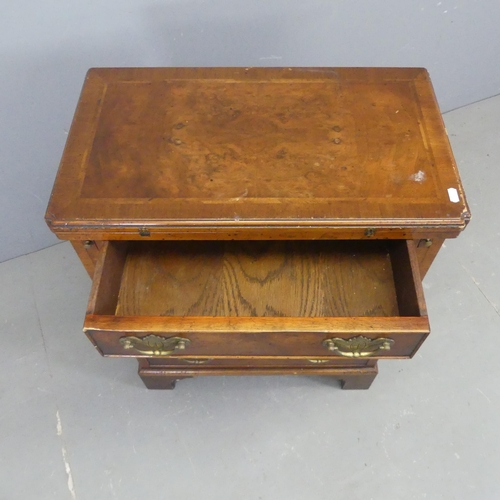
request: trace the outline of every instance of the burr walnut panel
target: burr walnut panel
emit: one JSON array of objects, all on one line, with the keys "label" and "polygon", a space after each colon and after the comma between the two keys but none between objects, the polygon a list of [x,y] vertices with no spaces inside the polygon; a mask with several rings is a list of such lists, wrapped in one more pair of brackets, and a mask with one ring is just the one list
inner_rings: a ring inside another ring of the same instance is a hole
[{"label": "burr walnut panel", "polygon": [[367,84],[353,81],[346,87],[333,78],[331,81],[265,82],[176,81],[171,80],[132,84],[125,82],[108,85],[101,104],[100,119],[88,159],[82,193],[84,198],[200,198],[214,203],[237,199],[272,199],[281,203],[293,198],[362,198],[369,195],[374,199],[399,198],[432,200],[439,194],[432,168],[433,156],[425,148],[421,133],[419,110],[411,98],[415,90],[411,81],[372,84],[368,93]]},{"label": "burr walnut panel", "polygon": [[[284,239],[317,238],[316,229],[327,230],[328,237],[346,238],[346,227],[358,238],[367,227],[379,226],[394,232],[392,238],[406,238],[408,230],[428,229],[454,235],[467,223],[469,214],[447,138],[427,73],[424,69],[330,68],[143,68],[115,69],[97,68],[88,73],[47,212],[47,221],[60,236],[87,239],[179,238],[181,233],[195,239],[218,238],[256,239],[271,227],[283,228]],[[448,189],[454,189],[458,199],[450,200]],[[265,237],[280,239],[267,232]]]}]

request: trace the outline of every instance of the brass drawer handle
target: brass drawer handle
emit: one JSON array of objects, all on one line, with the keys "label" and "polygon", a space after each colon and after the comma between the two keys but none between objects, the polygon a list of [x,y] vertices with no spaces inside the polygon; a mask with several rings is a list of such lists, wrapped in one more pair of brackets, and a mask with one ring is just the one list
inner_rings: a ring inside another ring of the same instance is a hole
[{"label": "brass drawer handle", "polygon": [[349,339],[335,338],[327,339],[323,341],[323,346],[327,347],[327,349],[345,357],[365,357],[373,355],[380,351],[386,350],[389,351],[394,342],[394,340],[387,338],[382,338],[372,339],[362,336],[357,336]]},{"label": "brass drawer handle", "polygon": [[190,364],[205,364],[210,362],[213,361],[213,358],[203,359],[195,359],[177,358],[181,361]]},{"label": "brass drawer handle", "polygon": [[166,338],[153,335],[148,335],[148,336],[141,338],[130,336],[120,338],[119,341],[124,349],[134,349],[142,354],[152,356],[169,356],[177,350],[182,350],[189,346],[191,342],[189,339],[178,337],[172,337]]}]

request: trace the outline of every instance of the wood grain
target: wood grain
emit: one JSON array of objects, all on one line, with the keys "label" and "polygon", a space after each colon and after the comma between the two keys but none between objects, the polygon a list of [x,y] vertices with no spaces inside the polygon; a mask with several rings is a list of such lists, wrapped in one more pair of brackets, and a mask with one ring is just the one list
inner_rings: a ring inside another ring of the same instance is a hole
[{"label": "wood grain", "polygon": [[100,246],[100,242],[92,241],[89,246],[85,241],[72,240],[71,243],[80,260],[85,268],[91,279],[93,279],[96,263],[99,257]]},{"label": "wood grain", "polygon": [[[432,263],[437,255],[446,238],[437,236],[431,238],[429,234],[427,239],[416,241],[417,248],[416,249],[420,272],[421,279],[424,279]],[[430,246],[425,245],[426,240],[431,242]]]},{"label": "wood grain", "polygon": [[[391,243],[391,258],[394,280],[399,310],[399,314],[406,316],[415,316],[427,314],[421,281],[415,245],[414,241],[400,241]],[[409,283],[417,283],[418,285],[410,287]]]},{"label": "wood grain", "polygon": [[254,366],[257,367],[270,367],[279,368],[300,367],[304,368],[319,367],[361,367],[368,366],[372,361],[368,359],[358,359],[348,358],[344,359],[334,358],[310,358],[314,361],[322,361],[320,362],[312,362],[308,359],[291,357],[287,358],[283,357],[262,357],[214,358],[193,357],[147,358],[139,358],[146,359],[151,367],[172,367],[176,368],[183,367],[214,367],[241,368]]},{"label": "wood grain", "polygon": [[[148,357],[138,351],[125,349],[118,340],[127,335],[183,336],[191,341],[190,345],[175,357],[210,357],[214,359],[252,357],[277,359],[287,357],[339,357],[324,347],[323,341],[333,337],[349,338],[359,335],[375,338],[388,336],[396,342],[389,351],[381,351],[372,357],[396,358],[412,356],[429,332],[413,242],[306,241],[300,242],[160,242],[129,244],[126,258],[117,249],[122,243],[108,242],[98,263],[95,281],[114,293],[103,293],[95,285],[85,322],[85,332],[103,355]],[[119,261],[106,255],[120,255]],[[123,274],[116,272],[121,265]]]},{"label": "wood grain", "polygon": [[[93,68],[86,77],[45,218],[58,237],[70,240],[87,270],[94,278],[84,329],[102,355],[141,358],[139,374],[149,388],[173,388],[176,378],[200,375],[253,374],[314,374],[340,377],[345,388],[368,388],[377,373],[376,358],[411,358],[430,332],[421,281],[445,239],[459,235],[471,217],[428,73],[422,68]],[[190,338],[187,350],[151,363],[138,351],[132,352],[120,343],[121,337],[152,335]],[[334,337],[349,338],[360,335],[395,340],[390,351],[379,351],[368,360],[351,361],[325,349],[324,340]],[[309,358],[328,358],[328,366],[309,366]],[[451,202],[446,191],[451,187],[458,191],[459,203]],[[189,365],[188,361],[211,357],[211,365]],[[99,244],[86,248],[82,240],[97,240]],[[424,239],[434,239],[431,248],[418,244]]]},{"label": "wood grain", "polygon": [[370,361],[366,367],[308,367],[281,367],[277,368],[269,367],[244,367],[208,368],[204,367],[181,369],[173,367],[152,367],[146,359],[139,359],[139,368],[138,373],[148,389],[165,389],[170,390],[174,389],[177,380],[201,375],[206,376],[216,375],[220,376],[233,375],[292,375],[327,376],[340,379],[342,389],[368,389],[378,373],[377,361]]},{"label": "wood grain", "polygon": [[88,304],[87,312],[103,315],[112,314],[115,310],[120,290],[120,284],[126,260],[128,244],[126,242],[118,245],[111,242],[102,242],[100,254],[96,264],[96,270],[93,281]]},{"label": "wood grain", "polygon": [[398,316],[397,304],[390,259],[385,242],[321,242],[160,242],[131,244],[123,274],[116,315],[179,316],[250,316],[318,317],[325,316]]},{"label": "wood grain", "polygon": [[98,315],[90,313],[86,315],[84,330],[88,332],[99,330],[142,334],[147,332],[172,334],[179,333],[244,333],[252,334],[262,332],[288,333],[317,332],[328,334],[338,333],[345,337],[354,332],[368,336],[381,336],[385,333],[392,335],[408,332],[428,333],[429,329],[428,318],[424,315],[416,317],[270,317],[217,317],[207,316],[191,317],[169,316],[128,316]]},{"label": "wood grain", "polygon": [[[145,226],[151,237],[170,238],[178,230],[190,232],[192,238],[206,238],[214,228],[222,239],[225,233],[241,235],[271,226],[287,228],[350,229],[361,237],[366,228],[381,226],[401,233],[417,228],[454,233],[464,228],[470,216],[452,154],[427,71],[417,68],[100,68],[90,70],[87,75],[45,218],[55,233],[66,238],[73,232],[91,239],[112,239],[111,232],[136,232]],[[450,186],[458,190],[460,203],[451,203],[446,192]],[[317,237],[309,232],[301,238]]]},{"label": "wood grain", "polygon": [[[322,343],[328,338],[353,338],[363,333],[357,329],[363,327],[363,322],[352,321],[350,330],[336,329],[342,324],[333,318],[329,326],[330,333],[322,332],[301,331],[289,332],[270,332],[264,329],[258,331],[186,332],[179,335],[190,340],[190,345],[184,351],[176,353],[173,357],[230,358],[272,358],[276,360],[293,357],[300,359],[320,358],[345,359],[337,353],[328,350]],[[428,318],[404,318],[400,325],[406,325],[406,330],[399,332],[371,332],[364,335],[370,338],[389,337],[395,341],[390,351],[380,351],[369,357],[390,359],[412,357],[429,333]],[[152,357],[136,350],[126,349],[120,344],[119,339],[132,333],[126,330],[116,331],[86,329],[87,335],[104,356],[116,357]],[[393,318],[384,318],[389,328]],[[294,327],[298,330],[300,321]],[[133,336],[141,335],[134,331]],[[146,330],[145,334],[151,334]]]}]

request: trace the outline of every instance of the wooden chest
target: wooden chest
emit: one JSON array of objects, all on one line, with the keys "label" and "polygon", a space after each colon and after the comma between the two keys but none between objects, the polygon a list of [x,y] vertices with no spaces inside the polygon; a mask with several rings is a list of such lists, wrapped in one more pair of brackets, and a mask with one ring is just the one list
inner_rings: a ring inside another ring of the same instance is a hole
[{"label": "wooden chest", "polygon": [[102,355],[138,358],[140,375],[148,388],[173,388],[176,379],[202,375],[267,374],[329,375],[341,379],[344,388],[368,388],[376,375],[378,359],[411,357],[430,333],[421,281],[445,239],[458,236],[470,219],[470,214],[428,74],[419,68],[99,68],[88,71],[46,214],[46,221],[59,238],[70,240],[94,282],[83,329]]}]

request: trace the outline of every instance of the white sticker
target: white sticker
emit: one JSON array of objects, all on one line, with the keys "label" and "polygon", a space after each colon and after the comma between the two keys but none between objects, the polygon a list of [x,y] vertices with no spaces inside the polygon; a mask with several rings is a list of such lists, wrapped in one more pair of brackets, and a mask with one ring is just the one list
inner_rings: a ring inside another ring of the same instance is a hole
[{"label": "white sticker", "polygon": [[448,193],[450,201],[454,203],[458,203],[460,201],[457,189],[453,188],[448,188]]}]

